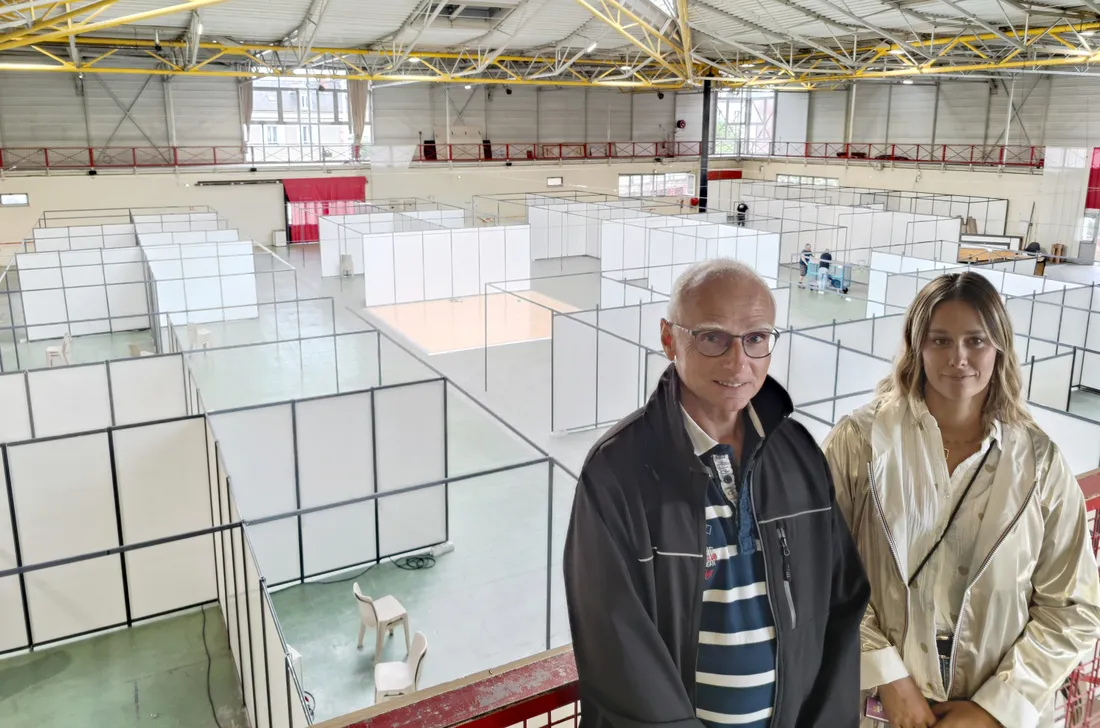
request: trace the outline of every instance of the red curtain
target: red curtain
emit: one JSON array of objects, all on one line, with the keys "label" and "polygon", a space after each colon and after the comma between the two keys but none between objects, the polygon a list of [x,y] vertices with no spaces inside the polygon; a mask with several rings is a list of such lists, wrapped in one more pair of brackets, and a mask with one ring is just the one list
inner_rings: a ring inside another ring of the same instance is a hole
[{"label": "red curtain", "polygon": [[290,243],[317,241],[319,236],[318,216],[347,214],[353,211],[354,203],[365,201],[366,185],[366,177],[326,177],[322,178],[283,179],[286,200],[290,209]]},{"label": "red curtain", "polygon": [[1094,148],[1092,156],[1085,206],[1088,209],[1100,209],[1100,148]]}]

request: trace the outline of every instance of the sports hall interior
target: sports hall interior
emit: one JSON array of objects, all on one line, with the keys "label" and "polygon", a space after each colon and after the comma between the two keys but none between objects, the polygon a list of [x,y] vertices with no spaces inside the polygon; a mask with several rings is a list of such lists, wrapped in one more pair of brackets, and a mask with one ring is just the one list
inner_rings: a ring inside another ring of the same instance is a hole
[{"label": "sports hall interior", "polygon": [[[695,262],[727,256],[752,266],[775,296],[779,338],[768,373],[790,391],[797,417],[820,442],[843,416],[869,401],[899,348],[905,311],[926,282],[946,272],[975,271],[994,283],[1011,316],[1029,411],[1067,455],[1094,509],[1100,454],[1100,129],[1097,124],[1099,7],[1094,2],[735,0],[277,0],[8,0],[0,7],[0,506],[0,724],[9,728],[56,726],[271,728],[378,726],[576,726],[578,706],[561,564],[574,487],[589,448],[615,422],[644,404],[668,363],[658,337],[676,276]],[[1059,704],[1064,726],[1100,725],[1090,690]],[[1095,659],[1072,680],[1097,685]]]}]

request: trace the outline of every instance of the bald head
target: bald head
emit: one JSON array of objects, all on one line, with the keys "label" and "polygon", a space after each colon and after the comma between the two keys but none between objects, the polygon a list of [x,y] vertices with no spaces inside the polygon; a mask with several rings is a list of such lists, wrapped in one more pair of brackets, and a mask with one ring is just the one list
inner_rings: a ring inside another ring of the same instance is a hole
[{"label": "bald head", "polygon": [[765,281],[750,267],[740,262],[727,258],[717,258],[695,264],[682,273],[675,282],[668,308],[668,320],[677,323],[681,321],[686,307],[700,296],[701,292],[710,292],[711,287],[718,287],[732,295],[759,297],[769,304],[773,314],[776,308],[774,297]]}]

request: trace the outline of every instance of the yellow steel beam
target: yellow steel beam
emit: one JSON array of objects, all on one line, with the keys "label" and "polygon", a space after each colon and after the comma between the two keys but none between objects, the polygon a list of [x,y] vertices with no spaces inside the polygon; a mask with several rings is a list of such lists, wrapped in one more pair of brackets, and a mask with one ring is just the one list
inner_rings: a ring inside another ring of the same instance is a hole
[{"label": "yellow steel beam", "polygon": [[[460,77],[447,74],[439,77],[430,77],[422,75],[383,73],[373,74],[369,73],[338,75],[330,71],[311,71],[308,76],[314,78],[328,78],[344,80],[366,80],[384,82],[430,82],[486,85],[579,87],[592,86],[627,88],[675,89],[684,86],[681,78],[657,79],[642,78],[636,81],[576,81],[560,78],[540,80],[469,76]],[[178,76],[249,79],[278,76],[292,76],[291,71],[269,73],[252,70],[235,70],[213,71],[202,69],[185,69],[180,71],[162,68],[95,67],[89,63],[78,68],[74,66],[60,66],[22,62],[0,62],[0,71],[67,72],[97,73],[107,75]]]},{"label": "yellow steel beam", "polygon": [[[117,0],[97,0],[88,5],[67,12],[48,20],[40,20],[32,23],[29,27],[17,29],[7,33],[0,34],[0,44],[26,37],[64,21],[73,19],[100,8],[114,4]],[[35,38],[30,42],[39,42],[39,38]]]},{"label": "yellow steel beam", "polygon": [[[675,66],[665,57],[670,53],[683,58],[686,51],[632,11],[615,0],[593,0],[600,5],[600,10],[587,0],[575,0],[581,5],[667,70],[677,76],[683,77],[688,73],[686,69]],[[629,31],[635,29],[640,32],[645,40],[638,39]],[[668,52],[662,52],[661,45],[668,46]],[[624,22],[624,18],[630,22]]]},{"label": "yellow steel beam", "polygon": [[687,73],[688,80],[690,81],[694,72],[694,64],[691,57],[692,49],[692,42],[689,13],[688,0],[677,0],[678,20],[681,46],[683,51],[681,55],[683,66]]},{"label": "yellow steel beam", "polygon": [[[76,23],[70,28],[34,35],[29,35],[33,28],[21,32],[13,39],[11,34],[0,35],[0,51],[62,39],[77,33],[89,33],[173,14],[186,12],[221,3],[226,0],[188,0],[182,3],[152,10],[135,13],[94,23]],[[54,24],[69,17],[105,7],[119,0],[98,0],[89,5],[43,22]]]}]

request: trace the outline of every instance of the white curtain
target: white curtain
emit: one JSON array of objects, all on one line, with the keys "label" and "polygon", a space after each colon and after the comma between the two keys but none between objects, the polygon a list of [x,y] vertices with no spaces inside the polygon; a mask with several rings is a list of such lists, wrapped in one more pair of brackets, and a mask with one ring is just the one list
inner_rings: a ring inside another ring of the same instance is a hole
[{"label": "white curtain", "polygon": [[253,85],[251,81],[244,81],[238,84],[238,95],[242,127],[242,134],[243,146],[247,147],[249,140],[249,133],[253,110]]},{"label": "white curtain", "polygon": [[355,155],[358,160],[364,132],[367,115],[367,106],[369,90],[369,82],[365,80],[347,80],[348,93],[349,113],[355,148]]}]

